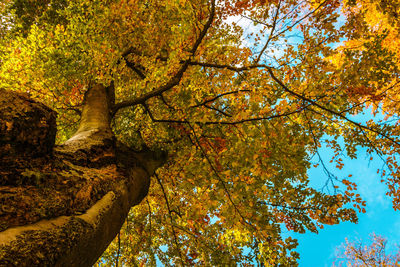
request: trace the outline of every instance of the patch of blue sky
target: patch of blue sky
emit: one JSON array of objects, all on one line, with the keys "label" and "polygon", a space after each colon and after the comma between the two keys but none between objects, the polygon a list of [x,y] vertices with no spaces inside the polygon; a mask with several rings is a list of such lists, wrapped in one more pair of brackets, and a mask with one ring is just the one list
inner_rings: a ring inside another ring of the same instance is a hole
[{"label": "patch of blue sky", "polygon": [[[370,161],[361,157],[356,160],[344,160],[345,166],[341,173],[353,173],[352,181],[358,183],[358,192],[367,203],[366,214],[359,214],[359,220],[357,224],[347,222],[343,222],[337,225],[326,226],[316,234],[311,233],[301,234],[291,234],[300,241],[297,250],[301,254],[300,266],[304,267],[323,266],[331,266],[335,260],[337,249],[345,242],[345,238],[352,240],[359,239],[367,243],[370,234],[375,233],[388,238],[388,252],[394,252],[397,248],[394,244],[400,244],[400,213],[393,210],[391,200],[386,194],[387,189],[385,185],[380,182],[380,174],[377,174],[376,169],[381,168],[382,164],[379,160]],[[324,184],[326,178],[319,168],[314,168],[309,171],[311,182],[314,186],[320,186]],[[326,149],[322,149],[321,154],[327,156],[332,154],[328,151],[323,151]],[[337,173],[338,177],[341,174]]]},{"label": "patch of blue sky", "polygon": [[[332,266],[337,255],[337,251],[344,242],[347,237],[350,240],[361,240],[367,244],[370,234],[375,233],[388,238],[388,244],[387,251],[393,253],[397,248],[396,244],[400,244],[400,213],[393,210],[391,198],[386,195],[387,190],[387,186],[381,182],[381,174],[376,173],[378,169],[382,170],[384,163],[377,155],[372,155],[374,160],[370,160],[370,154],[368,154],[365,148],[358,148],[357,159],[352,160],[345,157],[343,159],[344,166],[342,170],[335,169],[335,163],[329,163],[333,153],[331,149],[323,147],[318,150],[327,169],[337,177],[339,181],[351,174],[354,175],[349,179],[358,185],[357,192],[367,203],[365,214],[358,214],[359,220],[357,224],[346,222],[331,226],[327,225],[316,234],[309,232],[305,234],[289,233],[285,233],[299,240],[299,245],[297,249],[301,256],[300,262],[300,266],[308,267],[317,266]],[[319,189],[324,187],[328,178],[321,165],[315,168],[311,168],[308,172],[310,179],[310,185],[315,188]],[[365,121],[372,118],[367,111],[365,115],[353,117],[358,121]]]},{"label": "patch of blue sky", "polygon": [[[242,38],[241,42],[243,47],[250,47],[256,56],[261,51],[264,45],[265,40],[256,41],[256,34],[265,34],[266,38],[269,36],[270,28],[265,26],[261,23],[257,23],[253,21],[248,17],[244,15],[230,16],[225,22],[229,24],[235,23],[236,25],[241,27],[243,31]],[[277,41],[274,41],[265,51],[262,58],[263,63],[269,64],[271,66],[275,66],[277,59],[281,58],[285,54],[285,50],[289,44],[293,45],[297,44],[302,40],[302,36],[300,31],[294,31],[294,32]]]},{"label": "patch of blue sky", "polygon": [[[374,233],[388,238],[388,252],[394,252],[397,248],[396,244],[400,244],[400,212],[393,211],[391,199],[386,195],[387,189],[386,185],[380,182],[381,176],[377,173],[377,169],[382,169],[383,163],[376,154],[371,162],[370,157],[363,148],[358,148],[357,159],[344,158],[344,168],[340,170],[336,169],[334,164],[328,164],[333,154],[329,148],[321,148],[319,152],[329,170],[337,177],[339,181],[351,174],[354,176],[350,179],[358,184],[358,192],[367,203],[365,214],[358,214],[359,219],[357,224],[346,222],[331,226],[327,225],[316,234],[312,233],[300,234],[289,232],[283,232],[284,237],[291,236],[299,240],[299,245],[297,249],[301,256],[299,263],[301,267],[330,266],[334,263],[338,248],[344,243],[346,238],[350,240],[358,239],[368,243],[369,234]],[[254,36],[249,34],[252,32],[259,32],[264,29],[262,24],[255,25],[253,21],[243,16],[228,17],[227,23],[234,22],[243,29],[243,46],[251,47],[252,51],[256,53],[262,50],[262,42],[256,46]],[[283,56],[288,45],[294,45],[303,41],[303,36],[299,30],[293,28],[293,31],[286,35],[286,41],[275,42],[274,49],[266,50],[262,62],[274,66],[277,59]],[[328,179],[321,165],[316,168],[311,168],[308,173],[311,186],[319,189],[323,187]],[[383,116],[372,117],[371,110],[367,109],[364,113],[349,117],[353,120],[364,124],[371,119],[375,121],[381,120]],[[334,28],[339,29],[345,22],[345,17],[340,13]],[[341,45],[343,40],[329,45],[332,49]]]}]

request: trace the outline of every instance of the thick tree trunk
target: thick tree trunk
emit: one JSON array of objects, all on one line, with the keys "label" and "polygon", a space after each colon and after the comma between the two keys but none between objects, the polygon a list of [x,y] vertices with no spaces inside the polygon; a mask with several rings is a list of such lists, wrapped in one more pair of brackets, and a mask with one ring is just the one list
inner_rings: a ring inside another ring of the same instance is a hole
[{"label": "thick tree trunk", "polygon": [[67,142],[60,146],[54,146],[56,129],[55,120],[56,113],[42,104],[30,100],[27,96],[14,92],[0,91],[0,253],[0,266],[91,266],[98,258],[117,234],[132,206],[138,204],[146,196],[150,181],[150,176],[165,160],[165,155],[149,151],[135,152],[128,147],[116,141],[110,128],[110,111],[113,104],[112,97],[112,87],[108,88],[98,84],[91,87],[85,96],[81,120],[77,131]]}]

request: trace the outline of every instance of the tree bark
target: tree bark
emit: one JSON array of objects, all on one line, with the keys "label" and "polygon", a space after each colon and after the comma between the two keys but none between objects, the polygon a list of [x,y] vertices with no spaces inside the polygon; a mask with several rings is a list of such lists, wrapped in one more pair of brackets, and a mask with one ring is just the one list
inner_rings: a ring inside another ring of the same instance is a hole
[{"label": "tree bark", "polygon": [[22,94],[0,90],[0,252],[0,266],[91,266],[100,256],[119,231],[131,207],[139,203],[147,194],[151,176],[155,170],[165,162],[167,155],[146,150],[136,152],[116,140],[110,127],[110,111],[113,105],[113,88],[95,84],[86,92],[80,124],[76,133],[62,145],[54,146],[56,128],[55,121],[56,115],[54,111]]}]

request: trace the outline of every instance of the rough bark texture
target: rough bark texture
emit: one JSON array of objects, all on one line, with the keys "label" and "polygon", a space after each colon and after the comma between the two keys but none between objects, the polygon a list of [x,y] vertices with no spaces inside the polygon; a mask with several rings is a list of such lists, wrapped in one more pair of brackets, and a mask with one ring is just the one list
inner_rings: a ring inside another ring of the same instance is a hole
[{"label": "rough bark texture", "polygon": [[146,196],[150,181],[150,176],[165,160],[165,154],[148,151],[135,152],[128,147],[116,141],[110,128],[110,111],[112,107],[112,89],[97,84],[92,86],[85,96],[84,106],[78,131],[63,145],[54,147],[54,140],[56,131],[54,111],[22,94],[14,92],[0,91],[0,253],[0,266],[91,266],[98,258],[117,234],[125,219],[131,206],[138,204]]}]

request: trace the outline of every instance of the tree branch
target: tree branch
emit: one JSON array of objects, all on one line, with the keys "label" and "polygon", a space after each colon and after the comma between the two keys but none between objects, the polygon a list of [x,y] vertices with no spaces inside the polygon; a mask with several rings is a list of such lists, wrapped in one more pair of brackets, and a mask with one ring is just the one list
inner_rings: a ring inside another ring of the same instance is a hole
[{"label": "tree branch", "polygon": [[244,71],[257,68],[265,68],[270,67],[264,64],[255,64],[247,66],[237,67],[226,64],[221,64],[202,62],[191,61],[190,60],[189,65],[195,65],[204,67],[208,67],[222,69],[226,69],[238,72]]},{"label": "tree branch", "polygon": [[193,108],[198,107],[206,105],[206,104],[214,101],[221,97],[231,94],[235,94],[241,92],[250,92],[252,91],[245,89],[247,90],[237,90],[233,91],[220,94],[208,100],[206,100],[203,102],[199,104],[198,104],[190,107]]},{"label": "tree branch", "polygon": [[143,71],[139,69],[142,68],[140,65],[133,63],[129,61],[125,58],[124,57],[126,65],[126,66],[133,70],[134,72],[138,74],[138,75],[142,80],[146,78],[146,75],[142,72]]},{"label": "tree branch", "polygon": [[[234,125],[253,121],[270,120],[276,118],[282,117],[286,117],[301,112],[309,106],[305,106],[305,107],[288,112],[280,114],[277,114],[266,117],[259,117],[244,119],[236,121],[213,121],[201,122],[197,121],[193,122],[191,122],[196,124],[211,125]],[[147,105],[144,105],[146,110],[148,113],[153,122],[168,123],[188,124],[190,123],[186,120],[182,120],[164,119],[158,119],[154,118],[154,117],[148,108]]]},{"label": "tree branch", "polygon": [[195,43],[190,51],[192,56],[194,55],[205,36],[213,21],[215,14],[215,4],[216,0],[212,0],[211,3],[211,7],[209,19],[207,21]]},{"label": "tree branch", "polygon": [[247,221],[242,215],[240,211],[236,205],[233,201],[233,200],[224,180],[222,179],[212,163],[204,149],[201,145],[199,140],[193,127],[192,127],[189,122],[188,124],[191,129],[193,133],[193,135],[196,141],[197,146],[201,151],[203,155],[206,159],[215,175],[216,175],[218,179],[221,183],[225,192],[226,193],[229,200],[233,206],[245,223],[249,223]]},{"label": "tree branch", "polygon": [[233,116],[225,112],[224,111],[214,107],[208,105],[204,105],[204,107],[205,107],[212,110],[217,111],[217,112],[222,114],[223,115],[227,117],[231,117]]},{"label": "tree branch", "polygon": [[348,118],[339,112],[337,112],[325,107],[318,103],[306,97],[295,92],[290,89],[281,81],[275,76],[272,70],[272,68],[268,67],[267,66],[267,71],[268,71],[272,79],[276,82],[287,92],[294,96],[311,104],[312,105],[317,107],[325,111],[345,120],[359,128],[362,129],[372,132],[373,132],[389,140],[394,143],[400,147],[400,143],[391,137],[379,131],[356,122]]},{"label": "tree branch", "polygon": [[276,12],[274,17],[272,26],[269,37],[268,38],[265,45],[264,46],[258,56],[256,60],[255,59],[255,63],[258,63],[260,60],[262,56],[262,55],[267,48],[270,42],[273,38],[274,37],[273,34],[275,30],[277,22],[277,18],[278,18],[281,1],[279,1],[278,4]]},{"label": "tree branch", "polygon": [[[122,108],[136,105],[145,103],[145,101],[153,97],[161,95],[163,92],[167,91],[175,86],[179,84],[184,73],[187,69],[190,62],[190,57],[183,64],[176,74],[164,85],[155,89],[150,92],[143,95],[135,99],[131,100],[124,101],[114,105],[112,112],[112,116],[114,116],[118,110]],[[198,48],[205,36],[209,28],[210,28],[215,15],[215,0],[211,1],[211,8],[210,15],[204,27],[196,41],[193,46],[191,50],[190,49],[191,56],[194,56]]]},{"label": "tree branch", "polygon": [[274,36],[272,37],[276,37],[295,27],[298,24],[313,14],[321,8],[327,1],[328,0],[326,0],[321,3],[315,9],[304,16],[285,29],[279,32]]},{"label": "tree branch", "polygon": [[171,227],[174,238],[174,241],[183,267],[184,265],[185,267],[182,256],[180,246],[179,246],[176,234],[174,227],[174,221],[172,216],[172,212],[169,203],[168,198],[165,191],[164,187],[160,179],[156,173],[154,173],[154,175],[156,179],[162,190],[164,198],[165,199],[169,215],[171,222]]},{"label": "tree branch", "polygon": [[121,242],[120,231],[118,234],[118,247],[116,260],[115,267],[118,267],[119,265],[120,250],[121,248]]}]

